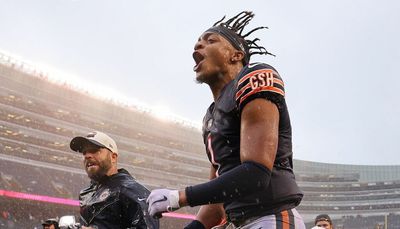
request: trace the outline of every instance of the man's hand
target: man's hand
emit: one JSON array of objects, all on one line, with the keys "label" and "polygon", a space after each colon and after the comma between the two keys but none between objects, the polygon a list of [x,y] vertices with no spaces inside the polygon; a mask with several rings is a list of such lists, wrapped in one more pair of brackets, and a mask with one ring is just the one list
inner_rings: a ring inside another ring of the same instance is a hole
[{"label": "man's hand", "polygon": [[179,191],[177,190],[159,189],[154,189],[150,194],[146,201],[149,205],[149,210],[148,208],[149,214],[153,217],[161,218],[161,213],[174,211],[180,208],[179,203]]}]

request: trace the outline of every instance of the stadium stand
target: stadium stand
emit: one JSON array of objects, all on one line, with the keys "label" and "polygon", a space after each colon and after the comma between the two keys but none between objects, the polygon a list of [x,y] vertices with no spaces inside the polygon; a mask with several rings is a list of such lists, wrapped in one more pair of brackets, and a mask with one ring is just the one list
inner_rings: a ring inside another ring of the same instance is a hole
[{"label": "stadium stand", "polygon": [[[64,201],[76,200],[79,190],[87,185],[88,179],[83,169],[81,155],[69,150],[69,142],[72,137],[96,129],[110,134],[117,142],[120,152],[120,166],[125,168],[150,189],[162,187],[173,188],[182,188],[188,185],[204,182],[208,179],[210,165],[204,151],[200,129],[191,123],[177,119],[165,120],[158,119],[151,114],[151,110],[135,105],[122,103],[112,98],[99,98],[84,89],[62,81],[55,82],[49,76],[33,67],[0,52],[0,218],[0,228],[33,228],[39,226],[42,219],[66,215],[78,215],[78,206],[46,201],[52,198],[60,198]],[[295,160],[294,165],[297,179],[305,195],[303,201],[298,209],[308,223],[307,228],[312,227],[312,220],[317,214],[324,213],[331,215],[337,228],[378,228],[385,224],[390,228],[400,228],[400,166],[377,166],[343,165]],[[161,220],[162,228],[181,228],[190,219],[167,217]],[[198,209],[182,208],[177,213],[194,214]],[[20,199],[24,194],[39,195],[30,199]],[[4,193],[20,193],[12,197]]]}]

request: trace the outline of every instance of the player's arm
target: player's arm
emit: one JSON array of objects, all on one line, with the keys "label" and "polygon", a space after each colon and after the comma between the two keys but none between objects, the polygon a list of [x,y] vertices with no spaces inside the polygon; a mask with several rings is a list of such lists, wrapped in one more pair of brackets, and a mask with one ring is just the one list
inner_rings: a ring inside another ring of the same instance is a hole
[{"label": "player's arm", "polygon": [[[200,222],[206,229],[212,228],[214,226],[218,225],[225,219],[225,215],[224,211],[223,206],[222,204],[211,204],[207,205],[202,205],[196,216],[196,220]],[[210,174],[210,180],[215,179],[216,177],[216,169],[212,166],[211,165]],[[186,229],[190,229],[192,224],[196,223],[194,222],[193,222],[187,226]],[[194,226],[191,227],[195,228]]]},{"label": "player's arm", "polygon": [[243,109],[242,114],[241,123],[240,154],[242,163],[245,162],[254,162],[263,166],[271,172],[273,167],[277,150],[278,142],[279,118],[279,112],[277,106],[270,101],[263,98],[257,98],[248,103]]}]

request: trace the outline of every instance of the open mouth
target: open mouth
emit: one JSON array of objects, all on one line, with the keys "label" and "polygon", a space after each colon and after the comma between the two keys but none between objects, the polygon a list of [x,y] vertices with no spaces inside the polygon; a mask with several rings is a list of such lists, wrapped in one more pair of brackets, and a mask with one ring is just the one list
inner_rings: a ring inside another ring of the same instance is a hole
[{"label": "open mouth", "polygon": [[86,166],[87,169],[93,168],[97,166],[97,164],[93,162],[87,162],[85,166]]},{"label": "open mouth", "polygon": [[196,64],[193,69],[195,71],[197,71],[199,68],[201,64],[205,57],[200,53],[200,52],[197,51],[193,52],[193,58]]}]

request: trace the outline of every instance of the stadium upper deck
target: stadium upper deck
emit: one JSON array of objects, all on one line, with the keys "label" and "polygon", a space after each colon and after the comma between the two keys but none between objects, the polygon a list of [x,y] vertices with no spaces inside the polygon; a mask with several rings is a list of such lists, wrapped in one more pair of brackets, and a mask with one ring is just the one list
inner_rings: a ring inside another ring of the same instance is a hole
[{"label": "stadium upper deck", "polygon": [[[194,141],[191,137],[201,139],[198,130],[184,126],[180,124],[160,121],[139,110],[126,109],[108,102],[95,99],[83,93],[76,92],[65,86],[50,84],[45,80],[33,77],[3,66],[2,72],[1,99],[1,105],[0,121],[3,138],[26,143],[34,146],[61,151],[62,157],[58,156],[58,163],[69,161],[77,161],[77,156],[68,149],[68,142],[75,134],[83,134],[94,129],[105,131],[116,138],[119,146],[124,167],[135,167],[135,173],[151,174],[148,169],[154,168],[158,174],[152,176],[159,177],[158,180],[146,179],[150,186],[159,185],[170,187],[178,186],[177,182],[167,181],[171,176],[173,180],[189,184],[196,181],[196,177],[202,177],[201,182],[208,176],[208,164],[204,155],[200,153],[203,147],[199,141]],[[33,156],[28,153],[22,156],[29,156],[35,159],[49,160],[45,154]],[[81,163],[70,164],[79,168]],[[181,166],[187,171],[182,173]]]},{"label": "stadium upper deck", "polygon": [[[150,115],[149,111],[121,104],[111,99],[99,99],[86,92],[79,91],[68,85],[61,83],[53,83],[40,73],[28,73],[21,64],[4,61],[0,62],[0,139],[0,189],[67,198],[74,198],[87,181],[81,162],[81,156],[71,151],[68,145],[71,138],[78,134],[83,134],[94,129],[104,131],[116,139],[120,150],[120,166],[126,168],[140,181],[150,188],[158,187],[181,188],[187,185],[199,183],[207,180],[209,172],[209,164],[204,151],[200,130],[180,120],[167,121],[158,119]],[[342,165],[295,160],[294,164],[297,178],[305,196],[299,209],[306,218],[310,219],[320,212],[328,213],[334,216],[368,214],[386,214],[400,211],[400,166],[378,166]],[[46,180],[40,179],[46,176]]]}]

